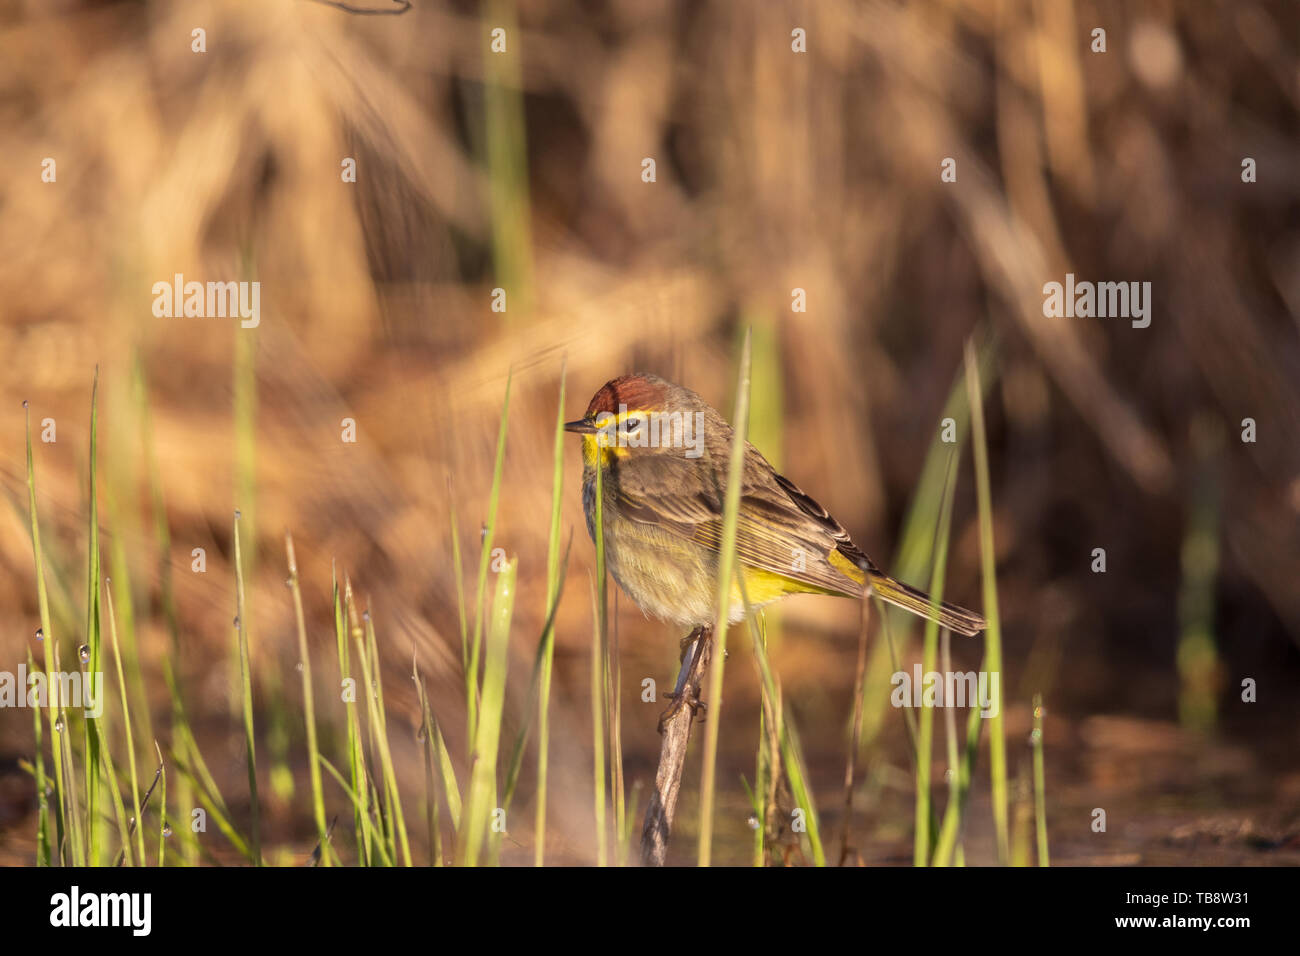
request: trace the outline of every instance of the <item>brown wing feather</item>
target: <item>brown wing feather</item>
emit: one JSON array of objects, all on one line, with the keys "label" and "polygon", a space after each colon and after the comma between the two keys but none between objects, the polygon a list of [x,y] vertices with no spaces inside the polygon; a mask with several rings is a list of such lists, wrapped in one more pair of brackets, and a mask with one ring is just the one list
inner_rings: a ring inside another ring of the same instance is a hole
[{"label": "brown wing feather", "polygon": [[829,514],[825,508],[782,475],[773,472],[773,477],[780,487],[788,494],[790,498],[805,514],[819,523],[834,540],[836,549],[856,565],[866,571],[879,571],[867,554],[853,543],[846,530]]},{"label": "brown wing feather", "polygon": [[[839,594],[856,595],[860,586],[827,562],[830,553],[837,550],[860,566],[871,563],[853,544],[845,530],[819,504],[774,470],[751,445],[748,454],[752,457],[742,492],[741,513],[737,529],[736,554],[743,565],[766,570],[814,587]],[[723,490],[710,480],[710,469],[696,467],[696,462],[674,456],[649,456],[617,463],[615,482],[620,514],[631,520],[651,524],[716,551],[721,550]],[[795,566],[799,551],[803,552],[803,568]],[[665,495],[663,488],[676,489]]]}]

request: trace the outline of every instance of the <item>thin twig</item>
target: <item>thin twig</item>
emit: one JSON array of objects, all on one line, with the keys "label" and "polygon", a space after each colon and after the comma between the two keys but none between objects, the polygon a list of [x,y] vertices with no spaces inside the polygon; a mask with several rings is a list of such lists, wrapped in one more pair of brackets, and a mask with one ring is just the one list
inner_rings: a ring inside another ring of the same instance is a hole
[{"label": "thin twig", "polygon": [[[152,782],[142,799],[140,804],[130,822],[128,830],[128,838],[134,835],[139,820],[147,807],[153,792],[163,772],[163,760],[160,748],[155,740],[155,744],[159,757],[159,765]],[[118,867],[122,866],[125,856],[125,847],[120,852],[114,866]],[[161,812],[165,815],[165,806]]]},{"label": "thin twig", "polygon": [[698,628],[692,634],[678,677],[674,695],[677,711],[663,723],[663,740],[654,789],[647,808],[641,843],[642,864],[649,866],[664,866],[668,842],[672,829],[691,729],[696,717],[702,683],[708,668],[712,651],[712,629]]},{"label": "thin twig", "polygon": [[324,846],[330,841],[333,831],[338,820],[338,816],[336,814],[329,824],[322,839],[317,843],[310,856],[307,863],[308,867],[317,867],[321,860]]}]

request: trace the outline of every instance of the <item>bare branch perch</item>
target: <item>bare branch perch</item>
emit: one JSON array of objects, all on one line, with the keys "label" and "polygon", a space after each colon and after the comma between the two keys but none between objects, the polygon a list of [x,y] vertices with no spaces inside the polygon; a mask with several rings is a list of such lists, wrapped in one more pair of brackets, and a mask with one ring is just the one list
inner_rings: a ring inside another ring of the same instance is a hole
[{"label": "bare branch perch", "polygon": [[692,725],[695,721],[702,683],[710,661],[712,649],[712,628],[698,628],[687,638],[690,642],[680,669],[674,693],[674,705],[662,726],[663,740],[654,789],[646,812],[641,843],[642,864],[649,866],[664,866],[673,822]]}]

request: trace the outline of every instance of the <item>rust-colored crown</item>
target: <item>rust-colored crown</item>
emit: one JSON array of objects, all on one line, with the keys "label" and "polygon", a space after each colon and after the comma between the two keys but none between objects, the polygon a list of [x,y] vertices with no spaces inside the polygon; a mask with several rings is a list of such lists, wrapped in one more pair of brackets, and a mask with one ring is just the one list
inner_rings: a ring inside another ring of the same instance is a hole
[{"label": "rust-colored crown", "polygon": [[657,409],[663,406],[670,386],[668,382],[653,375],[639,373],[620,377],[608,382],[595,393],[586,411],[586,417],[590,419],[605,413],[617,414],[621,404],[630,409]]}]

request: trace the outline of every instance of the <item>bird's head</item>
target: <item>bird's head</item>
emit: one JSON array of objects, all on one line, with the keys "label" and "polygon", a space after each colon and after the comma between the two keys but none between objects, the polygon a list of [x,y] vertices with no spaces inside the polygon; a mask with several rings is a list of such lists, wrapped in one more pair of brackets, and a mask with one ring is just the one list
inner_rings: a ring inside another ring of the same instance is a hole
[{"label": "bird's head", "polygon": [[698,457],[702,454],[708,407],[694,392],[653,375],[640,373],[614,379],[602,386],[591,399],[583,418],[565,424],[565,430],[583,436],[584,464],[593,467],[598,461],[604,466],[616,459],[630,455],[673,454]]}]

